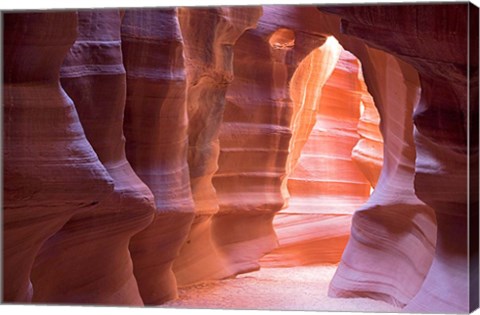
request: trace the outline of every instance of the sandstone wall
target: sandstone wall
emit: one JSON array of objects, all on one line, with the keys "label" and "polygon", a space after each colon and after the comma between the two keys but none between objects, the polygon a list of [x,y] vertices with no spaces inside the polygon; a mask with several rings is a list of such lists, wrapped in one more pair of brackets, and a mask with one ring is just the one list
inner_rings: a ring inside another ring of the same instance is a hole
[{"label": "sandstone wall", "polygon": [[[345,9],[337,8],[327,10],[342,16],[342,28],[344,33],[360,38],[370,45],[394,55],[415,68],[419,75],[419,84],[421,88],[414,114],[415,126],[413,143],[416,147],[416,155],[414,167],[414,191],[416,196],[436,211],[431,221],[437,223],[438,233],[434,229],[424,230],[424,235],[436,242],[434,258],[428,273],[417,294],[405,309],[411,311],[442,311],[463,312],[468,310],[469,300],[468,295],[467,212],[469,205],[478,206],[477,196],[473,195],[470,201],[467,196],[467,164],[472,168],[474,176],[478,175],[478,141],[469,143],[467,133],[467,120],[470,115],[478,116],[478,104],[468,107],[467,78],[467,66],[468,20],[478,21],[478,10],[468,11],[468,4],[462,5],[413,6],[363,7]],[[478,72],[478,59],[469,64],[473,73]],[[471,38],[470,47],[478,47],[478,36]],[[468,158],[469,146],[472,150],[472,155]],[[451,188],[446,187],[453,184]]]},{"label": "sandstone wall", "polygon": [[4,168],[3,205],[3,276],[4,302],[28,302],[32,300],[33,291],[30,281],[31,268],[42,244],[60,230],[73,215],[90,211],[111,193],[114,185],[113,180],[98,158],[85,136],[73,103],[62,88],[59,81],[60,65],[77,37],[77,17],[75,12],[57,12],[12,14],[4,14],[4,46],[3,105],[4,117],[3,164]]},{"label": "sandstone wall", "polygon": [[277,241],[272,223],[275,213],[287,205],[288,194],[286,185],[289,169],[289,154],[294,135],[299,135],[300,124],[295,124],[295,119],[307,113],[308,108],[296,106],[292,98],[301,94],[303,87],[290,85],[293,76],[303,59],[313,50],[322,45],[326,38],[320,34],[319,28],[314,19],[316,12],[310,7],[265,6],[256,27],[244,33],[239,39],[234,47],[233,81],[226,94],[226,105],[220,132],[220,145],[219,168],[213,179],[213,183],[217,190],[220,210],[213,220],[213,232],[220,249],[231,263],[243,272],[259,268],[258,259],[276,247]]},{"label": "sandstone wall", "polygon": [[44,244],[36,259],[32,275],[32,280],[35,291],[32,301],[44,303],[83,303],[105,305],[143,305],[133,273],[129,249],[130,238],[151,223],[154,208],[152,195],[150,191],[136,175],[125,158],[125,140],[122,132],[126,90],[125,70],[123,66],[120,39],[121,16],[119,10],[85,10],[78,13],[78,36],[66,57],[60,71],[62,86],[73,101],[87,139],[114,181],[114,190],[111,195],[91,210],[76,214],[51,238]]},{"label": "sandstone wall", "polygon": [[[478,58],[466,59],[467,53],[478,56],[478,10],[466,4],[449,5],[324,7],[290,6],[143,9],[13,13],[4,14],[3,110],[4,114],[4,265],[4,301],[14,302],[71,303],[113,305],[158,305],[177,296],[177,286],[227,277],[259,268],[259,259],[279,245],[272,223],[276,213],[290,205],[294,207],[296,193],[306,214],[314,195],[337,200],[342,194],[342,212],[357,208],[352,218],[350,237],[330,289],[330,296],[378,298],[412,311],[467,312],[469,303],[468,286],[468,222],[478,218],[478,192],[478,118],[478,78]],[[283,211],[277,221],[301,219],[301,224],[283,234],[279,225],[280,246],[284,234],[302,247],[312,247],[311,235],[326,239],[346,241],[346,213],[336,213],[322,223],[316,215],[310,226],[305,218]],[[362,70],[351,55],[343,54],[326,39],[331,35],[361,62]],[[326,248],[321,259],[339,258],[339,247]],[[320,252],[295,261],[302,264],[319,258]],[[376,189],[364,205],[357,205],[368,197],[370,184]],[[322,71],[305,66],[306,62],[317,62]],[[469,20],[474,40],[467,46]],[[383,168],[378,156],[383,137]],[[380,120],[381,137],[372,128]],[[337,235],[331,234],[338,225],[344,229]],[[328,154],[318,155],[318,149],[326,149]],[[479,249],[472,242],[471,253]]]},{"label": "sandstone wall", "polygon": [[175,264],[175,272],[180,284],[188,284],[207,279],[218,279],[227,277],[238,273],[238,269],[231,265],[217,247],[217,237],[212,230],[212,218],[218,211],[219,207],[215,189],[212,183],[212,177],[218,168],[219,144],[219,132],[225,105],[225,94],[234,76],[233,63],[233,47],[240,36],[247,30],[254,27],[263,10],[259,7],[222,7],[205,9],[199,8],[179,8],[180,25],[185,44],[185,65],[187,73],[187,103],[189,123],[188,130],[188,162],[190,174],[192,196],[195,204],[195,216],[188,237]]},{"label": "sandstone wall", "polygon": [[189,167],[187,161],[188,139],[188,122],[186,97],[186,78],[183,51],[184,46],[177,15],[177,9],[137,9],[126,11],[121,26],[121,39],[127,86],[124,127],[127,157],[138,175],[152,191],[155,198],[156,209],[153,224],[133,238],[130,248],[134,264],[134,271],[144,303],[149,304],[158,304],[177,297],[177,284],[172,265],[188,235],[193,217],[194,205],[190,188]]}]

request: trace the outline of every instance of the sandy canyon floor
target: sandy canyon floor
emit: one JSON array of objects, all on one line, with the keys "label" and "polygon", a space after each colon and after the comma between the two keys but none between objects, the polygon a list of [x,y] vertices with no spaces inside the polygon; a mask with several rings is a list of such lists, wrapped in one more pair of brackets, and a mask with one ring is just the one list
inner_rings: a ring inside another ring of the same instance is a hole
[{"label": "sandy canyon floor", "polygon": [[400,309],[387,303],[366,298],[332,298],[327,296],[328,285],[335,272],[336,266],[311,266],[307,267],[277,268],[263,268],[258,271],[241,275],[236,278],[219,281],[209,281],[179,289],[179,299],[163,305],[164,307],[177,308],[203,308],[236,309],[282,310],[362,311],[371,312],[398,312]]}]

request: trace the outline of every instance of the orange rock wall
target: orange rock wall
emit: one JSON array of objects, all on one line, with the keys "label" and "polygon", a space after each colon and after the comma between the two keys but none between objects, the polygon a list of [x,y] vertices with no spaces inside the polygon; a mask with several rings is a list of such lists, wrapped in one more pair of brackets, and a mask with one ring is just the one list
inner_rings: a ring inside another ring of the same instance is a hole
[{"label": "orange rock wall", "polygon": [[[349,237],[351,217],[354,211],[367,201],[370,194],[370,183],[350,156],[360,140],[358,128],[362,101],[371,98],[364,88],[365,85],[360,74],[360,65],[356,57],[339,47],[341,52],[333,70],[319,93],[319,97],[310,100],[309,106],[314,106],[316,122],[304,146],[297,164],[288,180],[288,188],[290,195],[289,206],[278,214],[274,220],[274,226],[278,237],[279,247],[261,260],[265,266],[290,266],[329,263],[338,263]],[[371,133],[381,140],[377,122],[373,122]],[[323,70],[318,62],[309,66],[319,71]],[[374,155],[381,158],[382,152],[367,152],[367,156]],[[375,149],[383,150],[382,143]],[[371,111],[376,113],[374,106]]]},{"label": "orange rock wall", "polygon": [[219,207],[215,189],[212,183],[212,177],[218,168],[219,146],[219,132],[225,105],[225,95],[233,78],[233,47],[240,36],[247,30],[254,27],[263,10],[259,7],[248,7],[246,8],[179,8],[179,19],[181,30],[185,43],[185,64],[187,75],[187,103],[189,123],[188,130],[189,143],[188,158],[192,193],[195,205],[195,216],[187,240],[183,246],[179,257],[175,262],[175,272],[180,285],[192,283],[208,279],[220,279],[238,273],[237,269],[228,263],[218,248],[212,226],[212,218],[218,211]]},{"label": "orange rock wall", "polygon": [[229,262],[243,272],[260,268],[257,260],[276,247],[278,242],[272,224],[275,213],[287,205],[288,194],[286,185],[289,168],[289,155],[292,142],[300,127],[300,123],[295,126],[295,120],[309,109],[299,109],[294,100],[305,87],[289,85],[293,76],[303,59],[313,50],[322,45],[326,38],[320,34],[314,19],[316,12],[307,7],[265,6],[256,27],[244,33],[239,39],[234,47],[233,81],[226,95],[226,104],[220,134],[220,146],[219,169],[213,180],[220,206],[220,210],[213,220],[213,232],[217,243]]},{"label": "orange rock wall", "polygon": [[360,137],[360,139],[352,150],[352,159],[357,165],[361,171],[370,183],[373,188],[375,188],[378,182],[383,165],[383,137],[380,131],[379,127],[381,120],[373,99],[368,90],[364,80],[363,74],[360,67],[359,72],[359,77],[360,89],[362,92],[360,108],[360,118],[357,127],[357,131]]},{"label": "orange rock wall", "polygon": [[[72,303],[112,305],[157,305],[176,297],[178,285],[228,277],[259,268],[259,259],[287,238],[300,245],[276,260],[307,264],[320,258],[320,253],[298,257],[298,250],[310,250],[318,240],[346,241],[346,222],[353,208],[350,237],[328,294],[343,297],[361,296],[384,300],[410,311],[468,312],[468,216],[475,222],[478,194],[467,195],[467,179],[473,192],[478,184],[478,119],[478,99],[467,94],[478,90],[478,61],[468,64],[467,51],[477,57],[478,37],[467,47],[467,20],[478,26],[478,10],[465,4],[431,5],[330,7],[288,6],[106,10],[12,13],[4,14],[4,68],[3,72],[4,152],[3,288],[6,302]],[[331,35],[361,62],[362,72],[352,55],[340,56],[332,46],[316,57],[323,69],[314,80],[304,62],[316,60],[310,53],[326,43]],[[342,204],[342,213],[328,205],[328,221],[309,213],[314,198]],[[377,122],[372,101],[378,110],[384,147],[383,166],[380,173],[380,138],[373,128]],[[277,238],[272,223],[276,213],[288,206],[291,191],[290,210],[297,204],[301,213],[280,212]],[[327,241],[321,259],[329,261],[338,260],[339,248],[329,247]],[[376,188],[363,206],[353,206],[368,197],[370,184]],[[296,223],[283,234],[281,221]]]}]

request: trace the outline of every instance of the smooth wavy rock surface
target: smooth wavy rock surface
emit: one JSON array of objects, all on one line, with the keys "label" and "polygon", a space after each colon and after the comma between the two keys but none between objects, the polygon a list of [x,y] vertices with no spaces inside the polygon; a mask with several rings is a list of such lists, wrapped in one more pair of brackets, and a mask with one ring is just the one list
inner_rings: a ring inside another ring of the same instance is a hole
[{"label": "smooth wavy rock surface", "polygon": [[316,12],[307,7],[279,6],[265,6],[256,28],[247,31],[239,39],[234,47],[235,56],[233,66],[234,79],[227,92],[225,111],[220,132],[220,146],[219,169],[213,180],[220,206],[220,210],[213,220],[214,236],[220,248],[237,270],[244,272],[259,268],[258,259],[276,247],[277,242],[272,223],[275,213],[285,206],[288,195],[286,186],[289,150],[293,132],[292,127],[294,108],[292,94],[299,94],[299,91],[292,92],[291,79],[303,59],[313,50],[322,45],[326,38],[320,34],[314,19]]},{"label": "smooth wavy rock surface", "polygon": [[361,89],[363,82],[360,82],[359,63],[355,56],[342,49],[333,71],[323,87],[320,98],[316,102],[316,122],[304,146],[295,169],[288,179],[288,188],[290,195],[289,206],[278,213],[274,220],[274,225],[280,247],[262,259],[265,266],[292,266],[327,263],[338,263],[350,234],[350,225],[352,213],[368,200],[371,184],[351,157],[352,151],[360,139],[358,129],[362,100],[366,91]]},{"label": "smooth wavy rock surface", "polygon": [[127,157],[136,173],[148,186],[155,196],[156,211],[153,223],[132,239],[130,248],[134,265],[134,271],[144,303],[149,305],[162,303],[176,297],[176,279],[171,267],[188,235],[193,216],[194,206],[190,189],[189,170],[187,162],[188,137],[187,132],[188,124],[186,94],[186,80],[183,53],[183,43],[178,21],[176,9],[136,9],[126,11],[121,26],[122,49],[127,79],[127,92],[124,127]]},{"label": "smooth wavy rock surface", "polygon": [[[372,71],[377,82],[369,84],[372,93],[380,112],[384,142],[384,158],[383,167],[375,189],[369,200],[355,212],[352,222],[351,237],[330,287],[330,294],[341,296],[369,296],[386,301],[398,306],[404,306],[417,292],[430,265],[435,243],[435,221],[432,210],[415,196],[413,183],[415,152],[413,141],[413,123],[411,118],[414,105],[418,102],[418,77],[413,68],[397,59],[380,51],[367,48],[367,52],[371,59],[361,59],[366,77]],[[403,270],[404,274],[399,274],[397,268]],[[355,281],[360,276],[363,281]]]},{"label": "smooth wavy rock surface", "polygon": [[360,67],[359,72],[359,80],[361,93],[360,118],[357,127],[357,131],[360,137],[360,139],[352,150],[351,158],[357,165],[361,171],[370,183],[373,188],[375,188],[378,182],[383,165],[383,138],[379,127],[381,120],[373,99],[369,92],[364,80],[362,71]]},{"label": "smooth wavy rock surface", "polygon": [[[4,14],[3,106],[4,120],[3,276],[4,301],[108,305],[158,305],[178,297],[178,288],[201,286],[207,281],[230,278],[259,268],[261,263],[279,266],[340,262],[329,287],[329,298],[371,298],[392,304],[391,308],[414,312],[463,313],[474,307],[478,281],[469,277],[478,261],[478,192],[478,9],[467,3],[426,5],[305,6],[199,7],[27,12]],[[326,291],[304,293],[314,298]]]},{"label": "smooth wavy rock surface", "polygon": [[[419,291],[406,307],[406,311],[466,312],[469,308],[468,280],[467,219],[467,209],[469,204],[478,208],[478,195],[474,193],[472,201],[467,198],[468,162],[473,170],[474,176],[478,176],[478,140],[473,142],[471,159],[468,161],[468,140],[466,125],[469,115],[478,115],[478,103],[472,107],[468,106],[467,76],[468,20],[477,21],[472,25],[478,25],[478,9],[468,10],[468,4],[459,5],[363,7],[346,9],[336,8],[330,11],[342,16],[342,28],[345,34],[360,38],[372,46],[398,56],[418,71],[421,94],[414,112],[415,128],[414,144],[416,148],[414,180],[414,191],[416,196],[435,210],[433,221],[437,223],[437,233],[431,230],[424,234],[436,240],[435,255],[429,271]],[[473,73],[478,72],[478,58],[470,65]],[[471,47],[478,47],[478,36],[472,38]],[[386,29],[394,31],[394,35],[384,33]],[[432,22],[442,20],[442,25]],[[453,185],[451,189],[447,189],[447,185]]]},{"label": "smooth wavy rock surface", "polygon": [[3,300],[7,302],[29,302],[34,294],[29,278],[34,260],[44,242],[58,231],[74,214],[87,213],[113,191],[113,181],[87,140],[72,101],[61,87],[59,80],[60,67],[77,34],[77,17],[75,12],[59,12],[37,13],[10,13],[4,15],[4,65],[3,104],[4,116],[3,165],[4,169],[3,206]]},{"label": "smooth wavy rock surface", "polygon": [[143,305],[133,273],[133,267],[128,248],[131,236],[148,226],[152,219],[154,207],[152,194],[136,175],[125,158],[123,130],[123,117],[126,89],[125,72],[122,61],[120,38],[120,28],[121,16],[118,10],[87,10],[78,12],[78,35],[61,68],[61,84],[74,103],[87,138],[103,164],[114,181],[114,193],[90,211],[75,215],[51,238],[45,243],[36,259],[32,277],[35,292],[33,298],[33,302],[52,303],[112,305]]},{"label": "smooth wavy rock surface", "polygon": [[[260,7],[221,7],[217,8],[179,8],[179,21],[185,45],[185,66],[187,73],[187,103],[189,123],[188,130],[189,145],[188,150],[188,161],[192,194],[195,205],[195,216],[187,239],[175,264],[175,272],[180,285],[193,283],[207,279],[221,279],[232,275],[237,272],[218,250],[215,236],[212,230],[212,217],[219,209],[215,188],[212,184],[212,178],[218,167],[219,145],[218,136],[225,104],[225,95],[234,75],[232,66],[234,46],[237,39],[248,29],[254,27],[262,11]],[[229,237],[223,233],[220,238]]]}]

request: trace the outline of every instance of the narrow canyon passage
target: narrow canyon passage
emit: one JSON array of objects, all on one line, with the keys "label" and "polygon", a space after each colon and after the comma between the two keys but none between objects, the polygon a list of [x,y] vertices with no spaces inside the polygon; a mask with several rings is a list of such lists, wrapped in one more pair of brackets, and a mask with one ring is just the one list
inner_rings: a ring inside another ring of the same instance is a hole
[{"label": "narrow canyon passage", "polygon": [[3,126],[3,302],[14,303],[121,306],[210,307],[262,309],[441,312],[464,313],[479,303],[469,296],[469,263],[477,258],[478,243],[468,243],[469,220],[479,216],[468,209],[478,207],[478,194],[469,195],[467,188],[478,187],[478,136],[470,137],[470,128],[478,128],[478,103],[478,75],[478,63],[465,59],[468,54],[478,57],[478,35],[469,38],[470,26],[478,26],[478,9],[468,4],[414,5],[401,6],[296,6],[288,5],[106,9],[12,12],[4,13]]},{"label": "narrow canyon passage", "polygon": [[378,180],[383,162],[383,140],[379,129],[380,117],[364,81],[360,63],[356,57],[342,48],[333,36],[322,46],[312,51],[299,65],[289,84],[294,106],[303,112],[303,119],[296,124],[314,124],[311,128],[296,138],[293,147],[300,152],[294,163],[287,185],[289,194],[288,205],[274,216],[273,223],[279,246],[260,259],[260,270],[239,275],[232,279],[202,282],[179,288],[179,296],[177,300],[165,303],[165,307],[291,310],[396,311],[401,309],[387,303],[367,298],[345,299],[328,297],[328,287],[340,260],[350,234],[352,214],[366,202]]}]

